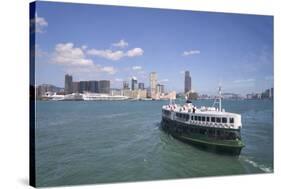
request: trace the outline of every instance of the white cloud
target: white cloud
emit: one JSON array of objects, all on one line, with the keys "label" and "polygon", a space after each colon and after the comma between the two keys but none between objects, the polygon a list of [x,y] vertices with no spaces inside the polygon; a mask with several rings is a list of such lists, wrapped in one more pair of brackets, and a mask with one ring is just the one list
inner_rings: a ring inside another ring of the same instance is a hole
[{"label": "white cloud", "polygon": [[144,51],[140,48],[135,48],[125,52],[120,50],[116,51],[108,50],[110,49],[102,50],[92,49],[87,51],[87,54],[94,56],[105,58],[111,60],[115,60],[113,61],[119,60],[124,57],[132,57],[144,55],[143,54]]},{"label": "white cloud", "polygon": [[92,49],[87,51],[87,54],[100,57],[115,61],[120,59],[125,56],[124,52],[119,50],[118,51],[106,50],[102,50]]},{"label": "white cloud", "polygon": [[116,73],[117,71],[114,67],[110,66],[106,66],[104,67],[100,65],[94,64],[93,60],[89,58],[86,57],[86,53],[84,52],[82,48],[75,47],[73,43],[60,43],[55,46],[55,48],[52,59],[52,63],[59,64],[65,66],[66,70],[67,70],[72,73],[78,73],[95,72],[99,72],[106,73],[112,75]]},{"label": "white cloud", "polygon": [[113,75],[118,71],[113,67],[104,67],[100,65],[92,64],[91,65],[83,66],[70,66],[64,67],[64,68],[68,74],[69,73],[73,74],[73,73],[82,75],[86,76],[87,75],[92,77],[94,72],[94,75],[100,74],[104,74]]},{"label": "white cloud", "polygon": [[142,70],[142,67],[140,66],[133,66],[132,69],[133,70],[137,71]]},{"label": "white cloud", "polygon": [[56,64],[71,65],[89,65],[93,64],[93,61],[91,59],[87,59],[82,49],[78,48],[75,48],[73,43],[59,43],[61,44],[57,44],[55,48],[55,54],[54,52],[53,62],[58,63]]},{"label": "white cloud", "polygon": [[234,80],[233,83],[238,83],[236,84],[241,83],[249,83],[257,81],[256,80],[252,78],[248,79],[244,79],[238,80]]},{"label": "white cloud", "polygon": [[190,51],[185,51],[183,52],[183,56],[187,56],[196,54],[200,54],[200,51],[198,50],[188,50]]},{"label": "white cloud", "polygon": [[81,49],[82,48],[84,50],[88,49],[87,48],[87,45],[82,45]]},{"label": "white cloud", "polygon": [[140,48],[136,48],[132,49],[128,51],[126,52],[128,53],[126,53],[128,57],[132,57],[139,56],[143,55],[144,51]]},{"label": "white cloud", "polygon": [[36,12],[35,17],[35,28],[36,26],[35,31],[39,33],[45,32],[44,31],[43,29],[48,26],[48,22],[44,19],[46,18],[40,17],[38,16]]},{"label": "white cloud", "polygon": [[160,83],[167,82],[170,80],[168,79],[163,79],[159,81]]},{"label": "white cloud", "polygon": [[123,79],[119,78],[115,78],[115,81],[118,82],[123,82]]},{"label": "white cloud", "polygon": [[126,43],[126,41],[122,39],[122,40],[119,41],[119,42],[111,44],[116,47],[123,48],[127,47],[129,45],[127,41]]},{"label": "white cloud", "polygon": [[114,67],[110,66],[105,66],[107,67],[102,67],[101,69],[102,71],[112,75],[116,73],[117,71]]}]

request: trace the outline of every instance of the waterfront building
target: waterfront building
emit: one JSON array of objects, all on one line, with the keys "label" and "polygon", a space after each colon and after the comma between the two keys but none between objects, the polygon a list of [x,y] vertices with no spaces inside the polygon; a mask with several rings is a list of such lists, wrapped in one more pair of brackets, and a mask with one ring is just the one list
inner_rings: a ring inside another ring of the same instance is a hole
[{"label": "waterfront building", "polygon": [[64,90],[65,94],[71,94],[73,92],[72,85],[72,80],[73,80],[71,75],[67,74],[65,76],[65,86]]},{"label": "waterfront building", "polygon": [[136,77],[132,77],[131,84],[131,89],[133,90],[137,90],[138,89],[138,85],[137,78]]},{"label": "waterfront building", "polygon": [[139,83],[138,86],[139,89],[144,90],[144,83]]},{"label": "waterfront building", "polygon": [[79,86],[80,83],[76,81],[73,81],[72,84],[73,93],[79,93],[80,85]]},{"label": "waterfront building", "polygon": [[93,93],[105,93],[109,94],[110,92],[110,81],[108,80],[104,80],[96,81],[98,80],[80,81],[73,81],[71,75],[66,74],[65,77],[65,94],[78,93],[90,92]]},{"label": "waterfront building", "polygon": [[156,88],[156,92],[159,94],[165,93],[164,89],[164,85],[160,84],[157,84]]},{"label": "waterfront building", "polygon": [[112,88],[111,90],[110,88],[110,95],[113,96],[122,96],[123,94],[123,90],[121,89]]},{"label": "waterfront building", "polygon": [[108,80],[100,80],[99,83],[99,88],[98,92],[101,93],[105,93],[109,94],[110,92],[110,81]]},{"label": "waterfront building", "polygon": [[136,99],[145,99],[147,96],[147,91],[145,88],[144,90],[138,89],[134,90],[130,90],[126,89],[128,90],[123,90],[123,95],[129,97],[127,98]]},{"label": "waterfront building", "polygon": [[89,86],[89,90],[87,91],[94,93],[98,93],[99,91],[98,92],[99,88],[99,82],[94,80],[91,81],[90,80],[88,86],[89,84],[88,88]]},{"label": "waterfront building", "polygon": [[177,92],[173,91],[168,93],[161,93],[163,94],[159,95],[159,99],[168,100],[172,99],[175,100],[176,98],[176,93]]},{"label": "waterfront building", "polygon": [[155,72],[151,72],[149,76],[150,88],[150,97],[153,98],[154,98],[157,92],[156,93],[157,78],[157,73]]},{"label": "waterfront building", "polygon": [[145,89],[139,89],[138,91],[137,98],[140,99],[146,99],[147,97],[147,90]]},{"label": "waterfront building", "polygon": [[89,92],[89,82],[87,81],[80,81],[79,84],[79,92],[81,93],[85,92]]},{"label": "waterfront building", "polygon": [[127,81],[123,81],[123,88],[124,90],[129,89],[129,82]]},{"label": "waterfront building", "polygon": [[187,93],[191,91],[191,79],[190,72],[189,71],[185,71],[185,75],[184,88],[184,92]]}]

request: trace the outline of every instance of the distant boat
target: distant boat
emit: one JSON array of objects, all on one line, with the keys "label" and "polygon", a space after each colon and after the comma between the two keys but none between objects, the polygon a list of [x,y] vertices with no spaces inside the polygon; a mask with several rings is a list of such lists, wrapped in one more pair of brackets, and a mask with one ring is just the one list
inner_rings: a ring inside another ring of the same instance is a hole
[{"label": "distant boat", "polygon": [[83,101],[84,99],[82,94],[78,93],[71,93],[73,94],[69,94],[65,95],[63,100],[66,101]]},{"label": "distant boat", "polygon": [[221,88],[219,88],[219,97],[215,101],[214,105],[217,104],[220,106],[217,109],[215,106],[211,107],[205,107],[197,108],[193,105],[191,101],[187,100],[184,105],[180,105],[170,102],[170,104],[162,106],[162,120],[161,124],[163,129],[168,132],[174,137],[183,141],[198,145],[202,147],[210,149],[218,152],[222,152],[234,155],[240,155],[241,150],[245,146],[242,141],[240,132],[242,127],[241,119],[241,115],[235,113],[225,112],[221,107]]},{"label": "distant boat", "polygon": [[123,100],[127,100],[128,98],[127,96],[119,95],[111,95],[107,94],[95,93],[87,93],[83,94],[83,99],[86,101],[94,100],[96,101],[107,100],[114,101]]}]

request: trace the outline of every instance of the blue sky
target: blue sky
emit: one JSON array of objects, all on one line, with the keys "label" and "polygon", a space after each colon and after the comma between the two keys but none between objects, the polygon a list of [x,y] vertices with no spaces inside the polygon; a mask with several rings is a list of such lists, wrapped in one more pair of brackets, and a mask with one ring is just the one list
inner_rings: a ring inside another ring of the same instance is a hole
[{"label": "blue sky", "polygon": [[148,88],[149,73],[153,71],[157,72],[159,83],[164,84],[166,89],[181,92],[184,87],[184,71],[189,69],[192,79],[192,89],[197,92],[213,94],[217,92],[217,88],[220,82],[224,91],[242,94],[253,92],[260,92],[273,86],[273,17],[268,16],[231,14],[172,10],[92,5],[67,3],[37,2],[36,9],[36,84],[48,83],[63,87],[64,83],[64,74],[68,73],[72,74],[75,80],[110,79],[112,87],[122,87],[122,80],[128,80],[133,76],[137,77],[139,82],[144,82]]}]

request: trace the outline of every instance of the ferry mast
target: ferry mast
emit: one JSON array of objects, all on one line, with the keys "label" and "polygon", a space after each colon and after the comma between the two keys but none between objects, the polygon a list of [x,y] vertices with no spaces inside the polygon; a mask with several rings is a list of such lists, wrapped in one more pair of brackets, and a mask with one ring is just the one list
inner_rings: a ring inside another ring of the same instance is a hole
[{"label": "ferry mast", "polygon": [[217,103],[219,107],[218,106],[218,111],[221,112],[222,110],[222,97],[221,86],[219,86],[219,92],[218,90],[219,95],[218,98],[215,98],[213,105],[214,108]]},{"label": "ferry mast", "polygon": [[221,86],[219,86],[219,111],[221,112],[222,105],[221,104],[221,97],[222,99],[221,94]]}]

